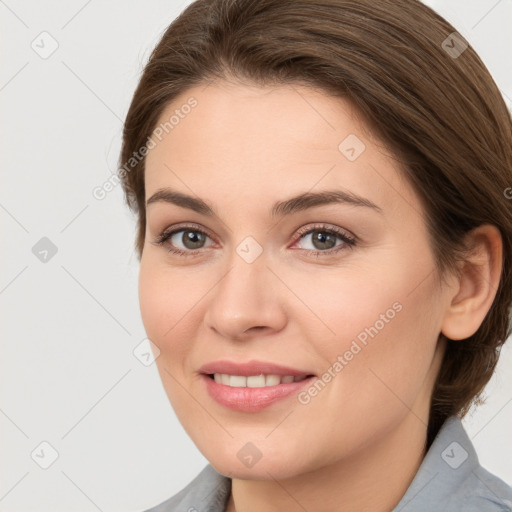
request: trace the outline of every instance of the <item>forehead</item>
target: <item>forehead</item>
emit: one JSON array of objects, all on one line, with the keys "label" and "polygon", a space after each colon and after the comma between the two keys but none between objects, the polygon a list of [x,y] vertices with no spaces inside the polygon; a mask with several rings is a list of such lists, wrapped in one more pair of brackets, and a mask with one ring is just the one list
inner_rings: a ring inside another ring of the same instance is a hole
[{"label": "forehead", "polygon": [[348,101],[305,86],[287,85],[272,87],[259,87],[220,82],[212,84],[203,84],[185,91],[167,106],[160,117],[152,138],[155,144],[146,157],[146,199],[158,189],[171,186],[186,193],[192,192],[202,197],[211,197],[213,202],[228,197],[236,197],[276,200],[297,192],[336,186],[345,188],[368,198],[384,207],[399,195],[408,202],[417,201],[398,171],[398,163],[382,143],[372,137],[369,130],[358,117],[357,112]]}]

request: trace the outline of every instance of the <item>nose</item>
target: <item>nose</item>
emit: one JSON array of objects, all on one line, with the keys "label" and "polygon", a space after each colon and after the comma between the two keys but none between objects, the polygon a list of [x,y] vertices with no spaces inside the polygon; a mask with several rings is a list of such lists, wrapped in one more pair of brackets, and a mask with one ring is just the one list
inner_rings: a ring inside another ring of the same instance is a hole
[{"label": "nose", "polygon": [[240,340],[280,331],[286,325],[286,314],[283,302],[283,286],[272,271],[267,267],[265,258],[261,256],[254,262],[248,263],[236,255],[230,268],[220,280],[209,295],[210,300],[205,315],[206,326],[226,338]]}]

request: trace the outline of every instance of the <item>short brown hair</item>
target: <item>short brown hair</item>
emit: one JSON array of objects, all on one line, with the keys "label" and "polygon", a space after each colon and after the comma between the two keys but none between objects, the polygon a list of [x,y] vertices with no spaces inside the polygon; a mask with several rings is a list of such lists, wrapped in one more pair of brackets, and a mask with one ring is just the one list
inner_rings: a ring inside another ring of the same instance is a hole
[{"label": "short brown hair", "polygon": [[120,163],[125,167],[121,177],[127,203],[138,216],[137,250],[139,259],[143,252],[146,218],[145,212],[144,157],[127,170],[125,165],[152,133],[163,110],[176,96],[199,84],[235,77],[257,85],[306,84],[350,101],[358,110],[362,118],[402,163],[408,181],[420,197],[425,211],[431,245],[440,275],[454,266],[464,253],[464,236],[475,227],[488,223],[498,227],[503,241],[503,265],[499,287],[494,302],[480,327],[474,335],[462,341],[447,340],[447,348],[432,396],[428,432],[429,444],[447,417],[456,413],[462,417],[477,400],[495,368],[501,346],[511,332],[510,310],[512,298],[512,201],[506,192],[512,184],[512,121],[501,94],[487,69],[471,46],[467,47],[452,25],[419,0],[218,0],[197,0],[188,6],[171,24],[152,53],[144,70],[125,121]]}]

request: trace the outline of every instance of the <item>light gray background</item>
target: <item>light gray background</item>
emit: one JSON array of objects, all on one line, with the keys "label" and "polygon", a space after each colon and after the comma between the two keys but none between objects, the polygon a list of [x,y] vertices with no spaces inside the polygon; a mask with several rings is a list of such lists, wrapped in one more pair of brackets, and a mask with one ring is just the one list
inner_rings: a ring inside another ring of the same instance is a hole
[{"label": "light gray background", "polygon": [[[2,184],[0,199],[0,219],[3,244],[0,289],[2,316],[1,396],[0,425],[2,433],[0,499],[0,511],[139,511],[160,502],[184,487],[208,463],[181,428],[162,388],[155,365],[144,366],[132,353],[145,337],[138,306],[137,287],[138,264],[134,252],[135,220],[124,204],[120,186],[99,202],[91,192],[116,170],[123,121],[144,62],[167,26],[190,1],[28,1],[0,0],[1,45],[1,69],[0,73]],[[429,1],[475,46],[511,106],[512,92],[512,0],[444,1]],[[512,349],[505,347],[498,371],[488,388],[489,401],[464,421],[484,466],[512,485]],[[45,236],[57,247],[57,253],[43,262],[31,250]],[[50,462],[52,450],[40,444],[46,440],[59,453],[56,461],[46,470],[39,466]],[[58,44],[57,50],[44,60],[30,45],[39,45],[38,52],[50,51],[53,38]],[[38,36],[45,30],[52,36]]]}]

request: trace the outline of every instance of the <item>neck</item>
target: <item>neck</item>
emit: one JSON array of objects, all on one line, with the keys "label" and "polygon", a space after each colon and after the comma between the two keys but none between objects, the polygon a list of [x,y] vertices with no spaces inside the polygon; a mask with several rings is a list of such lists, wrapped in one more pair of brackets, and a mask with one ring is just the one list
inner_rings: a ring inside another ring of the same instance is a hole
[{"label": "neck", "polygon": [[330,465],[283,480],[247,480],[233,479],[231,493],[226,512],[252,512],[256,510],[265,512],[317,510],[320,504],[323,512],[359,512],[363,510],[372,510],[372,512],[390,512],[397,505],[412,481],[424,457],[427,431],[426,424],[411,412],[398,426],[349,457]]}]

